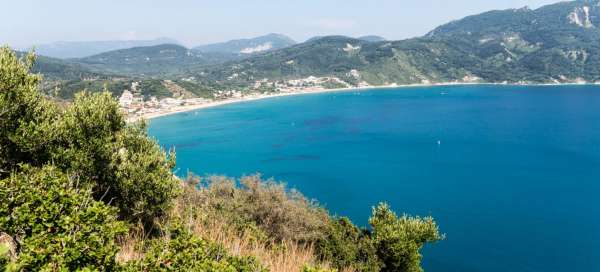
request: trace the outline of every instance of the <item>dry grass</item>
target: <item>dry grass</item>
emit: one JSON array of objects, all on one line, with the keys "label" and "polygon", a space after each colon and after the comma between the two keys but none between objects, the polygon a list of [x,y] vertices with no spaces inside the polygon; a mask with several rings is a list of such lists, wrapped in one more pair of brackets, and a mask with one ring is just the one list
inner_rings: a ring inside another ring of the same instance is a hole
[{"label": "dry grass", "polygon": [[233,255],[240,256],[254,256],[271,271],[278,272],[288,272],[300,271],[304,265],[316,263],[312,247],[300,245],[294,242],[288,242],[270,243],[258,241],[250,235],[239,234],[235,231],[228,227],[227,223],[214,221],[212,224],[205,224],[198,222],[192,220],[189,224],[193,226],[192,231],[197,235],[205,239],[213,241],[222,245]]},{"label": "dry grass", "polygon": [[[238,200],[228,198],[236,194],[232,191],[235,185],[224,180],[217,180],[212,188],[198,188],[198,182],[189,182],[184,185],[184,192],[176,201],[168,216],[162,223],[166,224],[176,218],[194,234],[204,239],[220,244],[234,256],[252,256],[256,258],[272,272],[292,272],[301,271],[305,265],[318,265],[325,268],[328,266],[319,263],[311,245],[303,242],[277,239],[268,239],[262,232],[254,230],[241,231],[230,221],[232,217],[226,215],[221,211],[216,211],[212,208],[215,202],[234,202]],[[140,250],[149,237],[144,237],[144,231],[138,226],[118,242],[122,248],[117,256],[117,262],[122,263],[143,258],[144,253]],[[294,199],[284,202],[285,210],[300,214],[304,206],[309,207],[311,203],[306,203],[303,198],[293,195]],[[283,195],[284,187],[269,186],[267,192],[261,192],[269,196],[260,196],[266,199],[274,197],[280,200],[285,198],[287,201],[287,195]],[[255,182],[250,190],[256,194],[257,190]],[[300,225],[303,228],[293,231],[304,231],[304,225]],[[278,211],[277,217],[286,211]],[[287,233],[287,230],[281,232],[278,228],[278,232]],[[302,220],[301,217],[294,220]],[[274,206],[267,206],[269,209]],[[315,218],[311,214],[310,218]]]},{"label": "dry grass", "polygon": [[142,251],[140,250],[143,244],[146,240],[144,236],[142,231],[134,230],[130,230],[128,235],[119,239],[118,243],[120,247],[120,250],[116,256],[116,261],[121,264],[126,263],[130,261],[138,260],[142,259],[144,255]]},{"label": "dry grass", "polygon": [[[211,192],[206,188],[198,190],[196,182],[192,182],[191,185],[187,185],[182,196],[178,198],[170,216],[180,218],[183,222],[195,235],[222,245],[234,256],[254,256],[272,272],[290,272],[301,271],[305,265],[317,263],[312,246],[292,241],[277,241],[262,239],[251,231],[240,231],[232,226],[230,219],[216,212],[212,212],[206,202],[213,202],[215,198],[221,198],[220,194],[230,195],[232,188],[221,182],[215,182]],[[211,195],[211,199],[207,199],[207,195]],[[197,212],[190,212],[193,208]]]}]

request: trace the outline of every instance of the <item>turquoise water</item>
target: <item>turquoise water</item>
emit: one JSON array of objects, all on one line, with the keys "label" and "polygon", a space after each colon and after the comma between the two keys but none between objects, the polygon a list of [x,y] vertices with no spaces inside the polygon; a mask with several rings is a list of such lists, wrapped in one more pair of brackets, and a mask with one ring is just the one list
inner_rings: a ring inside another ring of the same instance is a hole
[{"label": "turquoise water", "polygon": [[342,92],[285,97],[235,104],[160,118],[151,122],[150,132],[163,146],[176,146],[179,176],[189,171],[201,174],[223,174],[234,176],[259,172],[283,181],[316,199],[334,213],[351,217],[357,224],[366,225],[371,207],[381,201],[388,201],[398,213],[435,216],[447,240],[425,249],[424,267],[429,271],[600,271],[600,94],[600,86],[529,87],[503,86],[451,86],[441,87]]}]

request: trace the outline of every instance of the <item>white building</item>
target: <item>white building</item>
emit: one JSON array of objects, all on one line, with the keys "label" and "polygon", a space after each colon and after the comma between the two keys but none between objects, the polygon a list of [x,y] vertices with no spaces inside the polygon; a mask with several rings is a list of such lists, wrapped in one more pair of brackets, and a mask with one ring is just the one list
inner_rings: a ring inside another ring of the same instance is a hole
[{"label": "white building", "polygon": [[119,103],[121,107],[128,107],[132,104],[133,100],[133,94],[127,90],[124,90],[122,94],[119,99]]}]

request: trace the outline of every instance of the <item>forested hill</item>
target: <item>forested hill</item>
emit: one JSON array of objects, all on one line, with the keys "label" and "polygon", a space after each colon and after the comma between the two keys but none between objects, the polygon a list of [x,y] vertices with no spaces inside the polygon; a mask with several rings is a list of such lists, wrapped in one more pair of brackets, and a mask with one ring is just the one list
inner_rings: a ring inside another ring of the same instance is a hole
[{"label": "forested hill", "polygon": [[239,58],[235,54],[212,52],[206,53],[190,50],[180,45],[172,44],[163,44],[159,45],[146,47],[137,47],[112,51],[76,60],[73,60],[88,68],[99,72],[108,73],[117,73],[126,75],[156,77],[183,74],[189,71],[197,70],[201,67]]},{"label": "forested hill", "polygon": [[480,59],[485,70],[480,72],[482,76],[490,81],[508,80],[513,81],[543,81],[558,82],[573,81],[579,78],[589,81],[596,81],[600,79],[600,1],[596,0],[590,1],[581,1],[563,2],[533,10],[527,8],[499,11],[493,11],[470,17],[441,26],[426,35],[426,39],[449,41],[466,52],[473,54]]},{"label": "forested hill", "polygon": [[[303,43],[293,45],[292,41],[281,35],[269,35],[259,39],[239,40],[218,46],[189,49],[179,45],[167,44],[118,50],[80,59],[61,60],[40,58],[39,71],[68,88],[67,94],[71,94],[78,85],[95,86],[93,90],[103,85],[89,80],[89,74],[98,75],[99,80],[106,80],[104,75],[118,75],[139,80],[185,80],[186,84],[191,86],[192,92],[213,92],[221,90],[251,90],[256,81],[266,79],[271,82],[310,77],[337,77],[350,85],[368,84],[372,85],[453,82],[563,83],[600,81],[600,0],[586,0],[556,3],[533,10],[528,8],[492,11],[468,17],[440,26],[422,37],[398,41],[386,41],[376,37],[364,37],[356,39],[343,36],[317,37]],[[274,45],[273,40],[280,40],[283,45],[246,54],[238,52],[244,48],[255,48],[267,41]],[[234,45],[241,47],[234,50],[229,47]],[[88,78],[83,85],[83,78]]]},{"label": "forested hill", "polygon": [[244,75],[240,81],[266,77],[273,78],[292,78],[310,75],[336,75],[342,77],[353,69],[357,70],[364,80],[372,84],[393,83],[413,83],[455,81],[516,82],[559,82],[600,81],[600,0],[557,3],[534,10],[526,8],[486,12],[441,26],[421,38],[400,41],[368,43],[362,40],[338,36],[313,39],[305,43],[219,67],[210,71],[215,79],[223,79],[233,74]]},{"label": "forested hill", "polygon": [[108,41],[90,41],[76,42],[64,41],[38,45],[34,46],[35,50],[40,54],[46,56],[63,59],[74,58],[81,58],[109,51],[137,47],[158,45],[168,43],[177,44],[178,42],[169,38],[159,38],[152,40],[142,40]]},{"label": "forested hill", "polygon": [[218,53],[239,54],[246,55],[269,51],[280,49],[296,44],[294,40],[284,35],[272,33],[264,36],[254,38],[233,40],[227,42],[211,44],[194,47],[192,50],[197,52],[210,53]]}]

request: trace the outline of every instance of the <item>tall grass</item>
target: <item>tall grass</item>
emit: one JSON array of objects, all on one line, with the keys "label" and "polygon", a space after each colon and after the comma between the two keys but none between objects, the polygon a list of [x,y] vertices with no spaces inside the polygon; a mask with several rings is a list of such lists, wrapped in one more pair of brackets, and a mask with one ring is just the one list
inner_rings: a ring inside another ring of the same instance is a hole
[{"label": "tall grass", "polygon": [[[319,261],[315,254],[311,241],[317,240],[321,229],[329,218],[327,213],[295,191],[286,190],[285,186],[269,180],[264,182],[258,175],[242,178],[240,188],[236,181],[222,177],[212,177],[205,179],[190,176],[183,184],[183,192],[176,200],[172,209],[162,223],[167,224],[175,218],[194,234],[204,239],[220,244],[234,256],[253,256],[271,271],[278,272],[287,272],[302,271],[306,265],[328,267]],[[139,225],[137,231],[133,230],[127,237],[123,237],[120,242],[121,250],[117,257],[120,263],[142,259],[144,245],[148,239]],[[159,239],[168,239],[161,235]]]}]

